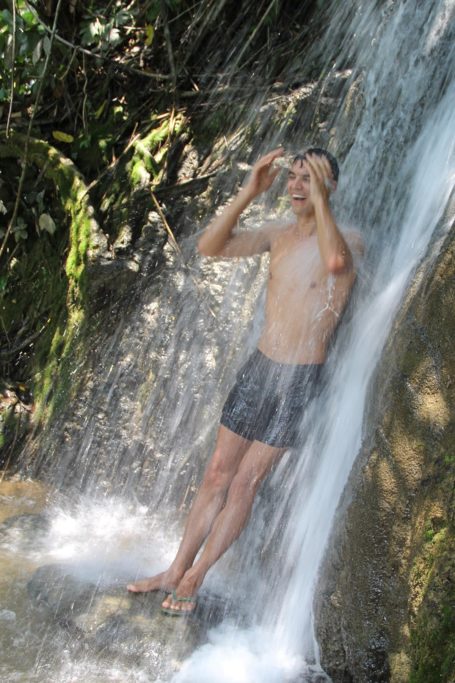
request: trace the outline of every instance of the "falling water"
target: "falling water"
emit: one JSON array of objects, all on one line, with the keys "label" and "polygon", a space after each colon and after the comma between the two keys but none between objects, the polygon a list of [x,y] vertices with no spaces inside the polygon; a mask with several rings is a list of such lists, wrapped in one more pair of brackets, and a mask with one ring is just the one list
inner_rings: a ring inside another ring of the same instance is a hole
[{"label": "falling water", "polygon": [[[333,2],[325,37],[318,42],[317,53],[331,57],[319,86],[321,97],[342,72],[338,110],[325,134],[332,137],[331,145],[344,157],[335,210],[345,225],[358,227],[365,235],[368,256],[359,276],[354,306],[342,328],[327,368],[325,389],[305,417],[308,437],[300,452],[287,454],[261,492],[248,529],[207,578],[208,589],[236,608],[227,610],[228,616],[193,653],[189,631],[174,625],[164,636],[170,643],[166,651],[155,635],[134,666],[128,666],[127,654],[120,652],[110,669],[67,645],[62,658],[43,659],[53,635],[24,632],[15,637],[33,653],[32,673],[25,680],[117,680],[189,682],[270,683],[322,675],[314,633],[312,607],[315,584],[340,497],[361,444],[368,387],[404,294],[418,267],[447,229],[445,218],[455,179],[454,140],[455,116],[453,0],[411,6],[409,2],[386,2],[377,7],[354,0],[344,3]],[[35,466],[57,490],[83,491],[82,497],[57,492],[49,515],[52,521],[44,548],[24,548],[18,540],[14,551],[25,566],[64,561],[73,564],[77,578],[90,578],[98,587],[161,570],[174,553],[184,515],[212,446],[221,405],[239,364],[254,346],[261,323],[260,307],[267,266],[265,259],[235,263],[205,263],[194,255],[194,236],[183,242],[181,256],[168,247],[165,290],[158,296],[159,282],[146,287],[137,311],[125,315],[102,358],[99,386],[88,385],[74,411],[75,426],[65,428],[64,441],[53,431]],[[304,111],[292,129],[292,149],[303,146],[308,112]],[[284,126],[263,135],[265,149],[290,136]],[[252,209],[248,219],[254,227],[260,219],[260,209]],[[172,659],[176,651],[184,661],[177,674]],[[298,73],[300,54],[289,65],[290,72]],[[184,640],[190,643],[189,650],[179,649]],[[342,46],[334,58],[333,44]]]}]

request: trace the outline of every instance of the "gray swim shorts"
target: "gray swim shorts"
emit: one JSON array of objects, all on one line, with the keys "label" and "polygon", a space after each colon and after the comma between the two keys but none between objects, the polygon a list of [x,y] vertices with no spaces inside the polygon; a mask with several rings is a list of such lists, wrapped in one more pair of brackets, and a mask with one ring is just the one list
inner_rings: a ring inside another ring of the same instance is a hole
[{"label": "gray swim shorts", "polygon": [[237,434],[250,440],[256,440],[277,447],[291,447],[297,445],[299,440],[299,429],[305,407],[317,391],[320,380],[320,375],[323,364],[294,365],[275,362],[256,349],[237,374],[236,382],[229,394],[222,411],[221,424]]}]

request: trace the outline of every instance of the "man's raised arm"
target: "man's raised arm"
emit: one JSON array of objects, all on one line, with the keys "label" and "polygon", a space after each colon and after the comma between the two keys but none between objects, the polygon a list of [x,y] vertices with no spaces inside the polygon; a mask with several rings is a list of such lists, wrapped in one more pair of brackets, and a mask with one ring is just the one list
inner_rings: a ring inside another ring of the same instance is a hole
[{"label": "man's raised arm", "polygon": [[353,271],[353,259],[351,251],[346,241],[338,227],[332,214],[329,203],[330,185],[336,187],[328,160],[324,157],[310,154],[305,159],[309,170],[311,198],[314,206],[317,229],[318,244],[322,259],[329,271],[335,274],[347,273]]},{"label": "man's raised arm", "polygon": [[198,251],[205,256],[220,257],[248,256],[266,251],[270,245],[267,230],[247,231],[236,235],[232,234],[242,213],[257,196],[269,189],[281,169],[273,167],[273,161],[278,157],[283,155],[283,149],[279,148],[262,157],[253,167],[250,178],[231,203],[225,207],[221,214],[213,219],[203,233],[198,242]]}]

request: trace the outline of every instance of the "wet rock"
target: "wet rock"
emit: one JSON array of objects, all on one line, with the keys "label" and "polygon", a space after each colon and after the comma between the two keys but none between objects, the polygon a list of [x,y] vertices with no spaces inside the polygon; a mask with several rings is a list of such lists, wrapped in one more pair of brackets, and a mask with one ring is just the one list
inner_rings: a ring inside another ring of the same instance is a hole
[{"label": "wet rock", "polygon": [[72,575],[70,568],[63,565],[46,565],[38,568],[28,583],[27,587],[29,594],[39,605],[44,607],[56,617],[67,619],[73,615],[88,608],[92,602],[97,589],[96,584]]},{"label": "wet rock", "polygon": [[222,620],[232,608],[223,600],[214,594],[202,593],[195,612],[187,617],[175,617],[164,615],[160,608],[164,593],[133,594],[126,591],[124,585],[100,586],[98,579],[85,579],[86,568],[61,564],[41,566],[28,583],[28,592],[33,601],[48,613],[48,618],[55,621],[55,628],[64,632],[81,647],[96,652],[114,655],[135,663],[148,657],[152,649],[156,658],[163,657],[166,662],[171,657],[174,666],[178,666],[196,647],[206,641],[208,631]]},{"label": "wet rock", "polygon": [[122,254],[129,250],[132,244],[132,240],[133,238],[131,226],[127,224],[123,224],[120,228],[119,232],[112,246],[115,255]]}]

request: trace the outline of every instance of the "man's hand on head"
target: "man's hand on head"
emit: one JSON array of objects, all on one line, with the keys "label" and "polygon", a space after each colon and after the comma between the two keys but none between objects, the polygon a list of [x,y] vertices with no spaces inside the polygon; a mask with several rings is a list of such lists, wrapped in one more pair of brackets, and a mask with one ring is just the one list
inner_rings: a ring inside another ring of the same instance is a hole
[{"label": "man's hand on head", "polygon": [[329,161],[326,157],[312,154],[305,157],[309,172],[310,178],[310,195],[313,203],[319,201],[328,202],[329,197],[331,192],[335,190],[336,184],[333,178],[332,172]]},{"label": "man's hand on head", "polygon": [[245,189],[251,196],[253,198],[269,189],[282,169],[273,165],[274,160],[284,155],[284,149],[281,147],[270,152],[259,159],[253,166],[251,174],[247,183]]}]

